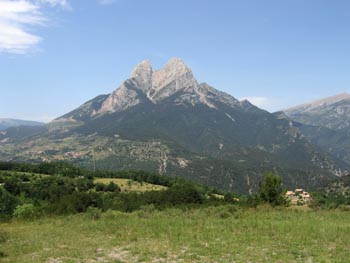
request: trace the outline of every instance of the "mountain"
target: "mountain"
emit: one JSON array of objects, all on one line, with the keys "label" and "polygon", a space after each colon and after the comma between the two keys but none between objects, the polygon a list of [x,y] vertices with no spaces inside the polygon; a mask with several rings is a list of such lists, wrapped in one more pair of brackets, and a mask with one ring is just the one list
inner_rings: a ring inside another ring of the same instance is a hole
[{"label": "mountain", "polygon": [[303,134],[313,143],[327,152],[335,158],[340,159],[350,165],[350,94],[342,93],[342,94],[308,103],[288,109],[284,111],[287,116],[300,124],[296,124]]},{"label": "mountain", "polygon": [[12,119],[0,118],[0,130],[2,130],[6,129],[10,127],[25,126],[33,126],[44,125],[44,123],[32,121],[22,120]]},{"label": "mountain", "polygon": [[98,96],[40,129],[23,130],[19,129],[10,129],[0,133],[0,159],[5,160],[35,162],[57,160],[68,160],[81,166],[90,168],[117,169],[140,169],[159,172],[170,176],[178,175],[220,188],[245,193],[256,190],[263,174],[268,171],[274,171],[282,176],[287,187],[314,187],[339,175],[342,163],[333,160],[305,139],[289,118],[280,113],[272,114],[253,105],[247,100],[241,101],[206,84],[197,82],[191,70],[181,59],[173,58],[162,69],[154,70],[149,61],[143,61],[134,68],[129,79],[125,80],[113,93]]},{"label": "mountain", "polygon": [[337,95],[298,106],[285,110],[286,115],[294,120],[304,124],[323,127],[328,128],[332,130],[340,130],[349,128],[350,124],[350,94],[343,93]]}]

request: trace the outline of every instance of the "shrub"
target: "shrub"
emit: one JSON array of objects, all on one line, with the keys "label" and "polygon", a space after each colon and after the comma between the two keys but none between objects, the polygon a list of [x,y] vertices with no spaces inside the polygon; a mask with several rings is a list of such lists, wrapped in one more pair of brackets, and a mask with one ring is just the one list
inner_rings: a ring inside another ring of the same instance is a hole
[{"label": "shrub", "polygon": [[121,190],[119,186],[113,182],[111,182],[105,187],[105,191],[112,192],[116,192],[114,191],[120,192]]},{"label": "shrub", "polygon": [[150,217],[150,215],[156,211],[156,209],[154,205],[155,204],[151,204],[149,205],[145,205],[141,206],[139,210],[137,211],[137,215],[141,218],[146,218]]},{"label": "shrub", "polygon": [[339,210],[348,212],[349,210],[350,212],[350,206],[348,205],[342,204],[341,203],[338,207]]},{"label": "shrub", "polygon": [[231,193],[229,192],[225,194],[224,197],[224,201],[229,203],[233,203],[234,201],[234,195]]},{"label": "shrub", "polygon": [[96,220],[101,218],[102,213],[101,209],[94,207],[88,207],[88,208],[85,213],[86,216],[90,219]]},{"label": "shrub", "polygon": [[228,211],[222,210],[224,211],[220,211],[218,214],[218,217],[222,219],[230,218],[232,216]]},{"label": "shrub", "polygon": [[258,208],[256,207],[261,203],[261,199],[260,198],[257,194],[253,194],[253,195],[248,196],[247,203],[248,207],[254,208]]},{"label": "shrub", "polygon": [[241,216],[241,212],[239,208],[233,205],[227,205],[225,206],[218,207],[218,214],[217,212],[218,217],[223,219],[228,218],[233,218],[237,219]]},{"label": "shrub", "polygon": [[102,214],[103,218],[111,220],[109,219],[116,219],[118,215],[118,213],[121,213],[118,211],[116,211],[109,209],[107,211]]},{"label": "shrub", "polygon": [[95,190],[98,192],[120,192],[121,190],[119,186],[113,182],[111,182],[107,185],[106,185],[102,183],[96,183],[95,186]]},{"label": "shrub", "polygon": [[16,207],[13,214],[14,217],[22,219],[29,219],[34,218],[36,213],[36,209],[34,205],[32,204],[22,204],[24,205],[20,205],[16,206]]},{"label": "shrub", "polygon": [[105,184],[101,183],[96,183],[95,185],[95,189],[97,192],[101,192],[104,191],[105,187]]},{"label": "shrub", "polygon": [[203,203],[204,198],[203,196],[194,185],[189,184],[185,184],[183,185],[176,185],[169,188],[169,189],[164,192],[166,196],[167,202],[171,205],[195,204],[199,204]]}]

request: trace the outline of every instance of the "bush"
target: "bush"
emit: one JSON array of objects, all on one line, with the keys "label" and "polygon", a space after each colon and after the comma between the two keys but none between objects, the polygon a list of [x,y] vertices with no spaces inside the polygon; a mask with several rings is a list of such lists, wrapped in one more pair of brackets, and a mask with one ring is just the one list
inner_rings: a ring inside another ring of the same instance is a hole
[{"label": "bush", "polygon": [[119,186],[113,182],[111,182],[105,187],[105,191],[112,192],[116,192],[114,191],[120,192],[121,190]]},{"label": "bush", "polygon": [[88,207],[88,208],[85,213],[86,216],[90,219],[96,220],[101,218],[102,213],[101,209],[94,207]]},{"label": "bush", "polygon": [[13,216],[20,219],[30,219],[35,217],[36,213],[36,209],[34,205],[32,204],[22,204],[24,205],[20,205],[16,206],[15,210],[14,211]]},{"label": "bush", "polygon": [[96,183],[95,186],[95,190],[98,192],[120,192],[121,190],[119,186],[113,182],[111,182],[107,185],[106,185],[102,183]]},{"label": "bush", "polygon": [[116,219],[119,214],[121,213],[120,211],[116,211],[111,209],[109,209],[103,213],[102,216],[105,219],[111,220],[112,219]]},{"label": "bush", "polygon": [[140,207],[140,208],[137,212],[138,217],[143,218],[147,218],[151,216],[156,210],[155,206],[152,204],[148,205],[144,205]]},{"label": "bush", "polygon": [[257,194],[253,194],[253,195],[248,196],[247,203],[248,207],[254,208],[258,208],[256,207],[261,203],[261,199],[260,198]]},{"label": "bush", "polygon": [[241,214],[241,210],[237,207],[233,205],[228,205],[224,206],[218,207],[218,217],[223,219],[228,218],[233,218],[237,219],[240,218]]},{"label": "bush", "polygon": [[166,200],[168,204],[173,205],[194,204],[199,204],[203,203],[204,198],[203,196],[194,185],[190,184],[186,184],[182,185],[176,185],[171,187],[163,193],[165,193]]},{"label": "bush", "polygon": [[348,205],[342,204],[341,203],[338,207],[339,210],[348,212],[349,210],[350,212],[350,206]]},{"label": "bush", "polygon": [[101,183],[96,183],[95,185],[95,189],[97,192],[101,192],[105,190],[105,184]]},{"label": "bush", "polygon": [[229,203],[233,203],[234,201],[234,195],[231,193],[229,192],[225,194],[224,197],[224,201]]}]

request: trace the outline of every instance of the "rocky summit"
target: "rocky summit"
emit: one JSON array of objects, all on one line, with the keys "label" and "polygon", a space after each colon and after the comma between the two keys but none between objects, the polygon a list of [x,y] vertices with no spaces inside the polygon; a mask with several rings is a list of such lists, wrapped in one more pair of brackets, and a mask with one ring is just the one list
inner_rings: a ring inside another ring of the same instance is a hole
[{"label": "rocky summit", "polygon": [[[196,104],[203,104],[212,108],[216,108],[215,101],[219,101],[225,104],[232,106],[239,105],[239,101],[230,96],[215,89],[204,83],[199,84],[195,78],[192,72],[181,59],[176,58],[172,58],[161,70],[154,70],[149,62],[145,60],[138,64],[133,70],[129,79],[122,83],[120,87],[106,97],[99,103],[93,103],[89,102],[81,106],[81,115],[76,115],[76,111],[71,112],[56,120],[56,121],[77,120],[87,117],[86,115],[92,117],[109,113],[121,112],[139,104],[146,103],[159,104],[164,100],[177,94],[175,103],[181,105],[190,104],[193,106]],[[93,101],[97,102],[101,97]]]},{"label": "rocky summit", "polygon": [[181,59],[173,58],[163,68],[155,70],[148,61],[141,62],[133,69],[129,78],[110,94],[100,95],[43,127],[32,129],[25,128],[9,129],[0,133],[0,159],[4,160],[37,162],[59,160],[67,160],[86,168],[95,169],[133,170],[139,169],[157,172],[171,176],[180,176],[223,189],[246,193],[256,190],[264,172],[273,171],[282,176],[287,187],[292,188],[300,187],[309,188],[315,187],[340,175],[343,167],[341,161],[334,161],[331,156],[309,142],[300,131],[298,127],[286,114],[278,113],[272,114],[255,106],[246,100],[241,101],[204,83],[198,83],[191,70]]}]

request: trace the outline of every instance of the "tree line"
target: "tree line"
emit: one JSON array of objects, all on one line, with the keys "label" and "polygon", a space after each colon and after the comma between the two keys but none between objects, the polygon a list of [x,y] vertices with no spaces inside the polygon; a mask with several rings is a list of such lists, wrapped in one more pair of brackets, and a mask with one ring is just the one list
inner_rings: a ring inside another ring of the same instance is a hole
[{"label": "tree line", "polygon": [[[20,217],[39,215],[66,214],[85,212],[91,207],[106,211],[110,209],[126,212],[131,212],[144,206],[151,205],[158,209],[163,209],[170,206],[181,206],[179,207],[231,204],[235,202],[239,205],[254,207],[262,203],[268,203],[273,206],[283,206],[288,205],[288,200],[286,199],[281,177],[277,176],[272,173],[267,173],[261,182],[258,192],[249,196],[239,196],[233,193],[225,192],[202,185],[177,177],[171,177],[143,171],[92,171],[81,169],[65,162],[59,162],[35,164],[0,162],[0,218],[10,218],[14,215]],[[104,184],[94,182],[94,178],[124,178],[139,182],[144,182],[166,186],[166,190],[142,192],[122,192],[119,186],[114,183]],[[317,207],[335,207],[350,205],[350,197],[328,196],[324,193],[315,194],[310,206]]]},{"label": "tree line", "polygon": [[[151,204],[160,209],[171,206],[199,205],[224,201],[214,197],[213,189],[183,179],[155,174],[142,171],[111,172],[107,171],[98,171],[94,172],[80,169],[67,163],[59,162],[34,165],[30,164],[0,163],[0,217],[4,218],[22,214],[32,215],[37,214],[67,214],[84,212],[90,207],[95,207],[105,211],[109,209],[131,212],[143,206]],[[95,177],[120,178],[126,178],[140,182],[146,182],[166,186],[167,190],[138,193],[134,192],[121,192],[120,188],[116,183],[103,184],[94,182]]]}]

